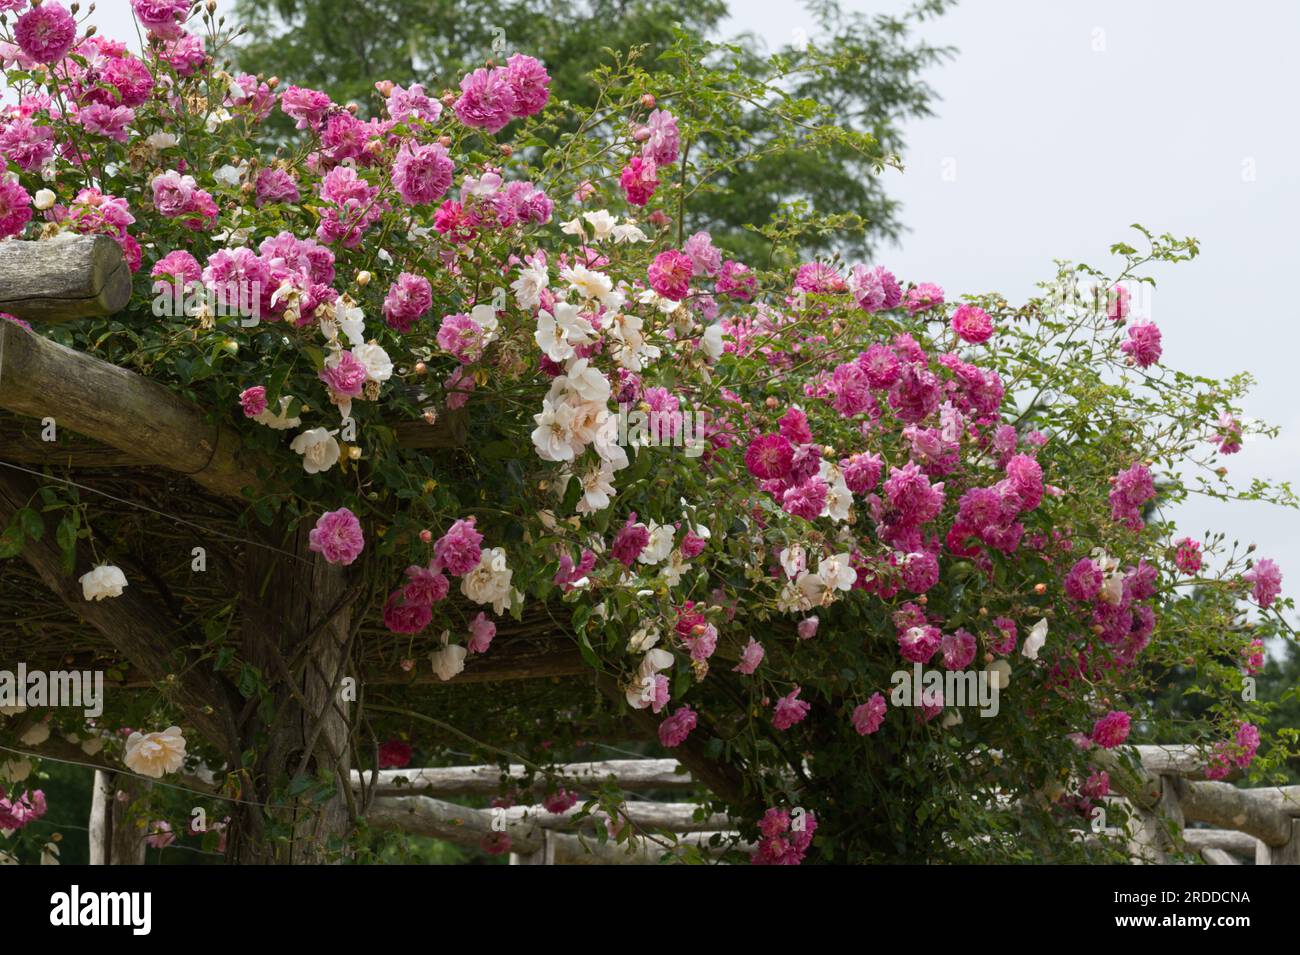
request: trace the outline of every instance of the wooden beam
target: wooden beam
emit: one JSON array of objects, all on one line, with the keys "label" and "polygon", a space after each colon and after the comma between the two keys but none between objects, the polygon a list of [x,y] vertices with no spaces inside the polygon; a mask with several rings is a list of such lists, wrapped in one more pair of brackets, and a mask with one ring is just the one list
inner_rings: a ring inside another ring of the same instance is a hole
[{"label": "wooden beam", "polygon": [[[467,660],[465,671],[445,683],[452,685],[544,679],[582,675],[590,672],[580,653],[565,640],[558,639],[554,641],[504,636],[497,638],[488,653],[471,655]],[[151,688],[155,685],[149,674],[133,666],[123,666],[121,661],[106,660],[102,654],[80,653],[60,656],[53,659],[31,658],[27,661],[30,667],[46,669],[104,669],[111,666],[124,671],[120,680],[105,679],[105,685],[118,689],[134,689]],[[409,674],[398,667],[365,667],[362,678],[369,685],[394,686],[444,684],[425,662],[424,666]]]},{"label": "wooden beam", "polygon": [[160,383],[51,341],[8,322],[0,322],[0,408],[17,414],[54,421],[56,428],[65,428],[139,457],[141,461],[182,473],[215,494],[242,499],[241,489],[259,484],[255,460],[245,452],[238,432],[212,421],[205,410],[179,396]]},{"label": "wooden beam", "polygon": [[[566,786],[577,788],[595,787],[613,775],[624,790],[690,790],[699,788],[690,774],[685,772],[675,759],[628,759],[566,764],[552,768]],[[495,795],[500,789],[501,768],[494,765],[393,769],[379,771],[372,791],[376,796],[387,797],[423,793],[440,796],[457,795]],[[369,788],[371,773],[352,773],[352,786],[359,789],[363,781]],[[526,773],[526,767],[516,764],[509,767],[509,777],[518,779]],[[539,775],[536,789],[544,788],[546,780]]]},{"label": "wooden beam", "polygon": [[430,450],[455,448],[464,445],[467,439],[468,416],[465,408],[451,410],[444,410],[431,425],[422,420],[404,421],[397,423],[393,426],[397,442],[401,447]]},{"label": "wooden beam", "polygon": [[132,290],[131,273],[116,242],[105,236],[87,236],[64,233],[52,239],[37,242],[17,241],[0,242],[0,310],[31,322],[50,323],[82,318],[112,315],[127,306]]},{"label": "wooden beam", "polygon": [[[1158,775],[1177,775],[1191,779],[1203,779],[1209,764],[1208,756],[1202,748],[1191,744],[1159,744],[1157,745],[1140,745],[1135,747],[1142,765],[1148,772]],[[1227,778],[1241,775],[1239,770]]]},{"label": "wooden beam", "polygon": [[1200,850],[1200,853],[1205,862],[1210,865],[1238,865],[1243,864],[1237,858],[1226,851],[1208,847]]},{"label": "wooden beam", "polygon": [[367,682],[383,685],[452,685],[574,676],[591,672],[576,646],[567,640],[541,641],[530,639],[498,638],[486,654],[472,654],[465,660],[465,669],[451,680],[443,681],[434,673],[426,660],[409,673],[395,667],[383,670],[368,669],[365,676]]},{"label": "wooden beam", "polygon": [[[675,851],[646,839],[638,839],[636,845],[607,842],[603,844],[571,834],[557,832],[541,823],[547,812],[541,807],[521,807],[496,813],[492,810],[469,808],[422,796],[376,799],[365,816],[371,827],[381,831],[394,831],[430,836],[468,846],[477,846],[483,838],[499,831],[510,835],[512,851],[526,855],[544,849],[553,852],[556,863],[579,864],[657,864],[665,853]],[[715,836],[713,832],[684,833],[678,840],[679,845],[694,845],[706,852],[714,851],[707,843]]]},{"label": "wooden beam", "polygon": [[1184,840],[1189,847],[1203,851],[1207,849],[1230,852],[1253,859],[1260,843],[1256,838],[1248,834],[1232,830],[1212,829],[1186,829],[1183,834]]},{"label": "wooden beam", "polygon": [[32,467],[46,466],[76,468],[131,468],[149,465],[137,454],[106,446],[68,430],[57,433],[57,441],[45,441],[41,439],[42,426],[37,419],[0,412],[0,460]]},{"label": "wooden beam", "polygon": [[1270,847],[1284,847],[1290,842],[1292,833],[1292,819],[1280,809],[1274,800],[1264,793],[1240,789],[1222,782],[1180,780],[1176,777],[1165,777],[1166,782],[1172,780],[1186,819],[1210,824],[1218,828],[1237,830],[1254,836]]}]

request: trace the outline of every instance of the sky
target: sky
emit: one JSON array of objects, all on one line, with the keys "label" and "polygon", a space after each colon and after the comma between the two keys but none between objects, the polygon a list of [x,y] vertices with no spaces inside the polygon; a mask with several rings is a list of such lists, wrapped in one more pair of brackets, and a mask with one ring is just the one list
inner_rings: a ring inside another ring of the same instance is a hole
[{"label": "sky", "polygon": [[[1032,295],[1035,283],[1052,276],[1057,257],[1107,266],[1106,248],[1116,241],[1134,239],[1129,223],[1200,239],[1203,253],[1191,263],[1160,268],[1149,307],[1164,336],[1164,362],[1187,371],[1217,377],[1248,370],[1259,380],[1245,414],[1282,427],[1279,439],[1249,441],[1241,453],[1225,460],[1232,477],[1244,483],[1257,476],[1300,482],[1300,408],[1291,391],[1300,341],[1299,305],[1283,293],[1300,248],[1294,226],[1300,215],[1300,126],[1294,120],[1300,65],[1292,47],[1300,31],[1300,4],[1286,0],[1237,0],[1228,16],[1215,0],[965,0],[952,11],[923,25],[920,35],[933,44],[956,46],[957,56],[927,73],[939,99],[934,117],[905,124],[904,172],[886,171],[886,188],[903,203],[902,219],[910,231],[897,248],[882,251],[882,262],[906,280],[938,282],[950,295],[997,290],[1013,301]],[[1290,580],[1300,584],[1300,513],[1259,504],[1192,501],[1174,514],[1185,532],[1197,537],[1207,528],[1222,529],[1277,560]],[[800,4],[791,0],[732,0],[731,29],[753,31],[774,47],[818,32]],[[111,36],[133,36],[127,0],[101,0],[93,19]],[[907,0],[843,0],[846,10],[903,13]]]},{"label": "sky", "polygon": [[[1053,276],[1055,258],[1110,265],[1106,251],[1113,242],[1134,239],[1130,223],[1201,240],[1201,255],[1190,263],[1158,267],[1150,314],[1163,331],[1164,364],[1217,378],[1248,370],[1259,382],[1245,404],[1246,415],[1282,427],[1280,438],[1250,440],[1239,454],[1222,459],[1236,482],[1265,476],[1300,484],[1300,405],[1293,392],[1300,341],[1300,308],[1283,281],[1297,265],[1300,206],[1300,127],[1294,120],[1300,69],[1293,42],[1300,34],[1300,4],[1283,0],[1240,0],[1226,16],[1223,4],[1196,0],[965,0],[951,12],[922,26],[920,35],[934,45],[955,45],[958,54],[925,77],[941,98],[934,117],[905,124],[904,172],[885,172],[887,190],[903,203],[901,219],[911,232],[880,258],[902,278],[939,283],[950,295],[998,290],[1014,302],[1033,293],[1035,283]],[[1257,503],[1223,503],[1195,499],[1172,514],[1191,537],[1219,529],[1277,560],[1290,583],[1300,583],[1300,512]],[[817,33],[797,3],[747,0],[733,4],[732,26],[753,31],[774,46]],[[844,0],[845,9],[901,14],[909,4],[882,0]]]}]

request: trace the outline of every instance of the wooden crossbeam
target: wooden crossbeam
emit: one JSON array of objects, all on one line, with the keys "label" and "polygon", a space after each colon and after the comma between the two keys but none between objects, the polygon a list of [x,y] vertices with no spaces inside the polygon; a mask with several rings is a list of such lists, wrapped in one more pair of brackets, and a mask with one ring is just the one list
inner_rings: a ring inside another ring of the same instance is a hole
[{"label": "wooden crossbeam", "polygon": [[[591,672],[579,653],[567,640],[544,641],[498,637],[488,653],[470,655],[463,672],[445,683],[451,685],[503,682],[583,675]],[[426,662],[416,671],[408,674],[397,667],[365,667],[362,672],[362,680],[369,685],[397,686],[412,685],[444,685]],[[80,669],[100,669],[113,664],[87,652],[53,660],[28,660],[29,666],[50,669],[69,668]],[[140,689],[153,687],[155,682],[148,673],[129,666],[118,680],[105,679],[106,685],[119,689]]]},{"label": "wooden crossbeam", "polygon": [[1244,790],[1223,782],[1182,780],[1175,777],[1165,777],[1173,780],[1186,819],[1208,823],[1220,828],[1237,830],[1255,837],[1270,847],[1285,847],[1292,839],[1292,818],[1279,807],[1281,797],[1276,796],[1267,789],[1255,790]]},{"label": "wooden crossbeam", "polygon": [[210,420],[209,414],[160,383],[49,340],[8,322],[0,322],[0,408],[20,415],[52,420],[57,428],[65,428],[138,457],[141,461],[185,474],[211,492],[228,497],[242,498],[242,489],[259,485],[256,462],[243,448],[238,432]]},{"label": "wooden crossbeam", "polygon": [[[541,807],[516,807],[498,812],[488,809],[474,809],[423,796],[377,798],[365,815],[371,827],[381,831],[393,831],[430,836],[468,846],[478,845],[481,839],[501,831],[510,836],[512,852],[533,853],[545,848],[556,862],[572,864],[656,864],[668,849],[645,838],[638,839],[635,847],[609,842],[602,844],[590,838],[554,831],[557,826],[572,825],[571,815],[547,820],[548,813]],[[678,839],[679,844],[696,846],[707,853],[713,851],[709,844],[716,831],[684,832]],[[733,835],[723,831],[724,838]]]},{"label": "wooden crossbeam", "polygon": [[[417,794],[441,796],[460,795],[495,795],[500,789],[501,768],[494,765],[416,768],[380,770],[371,784],[371,773],[352,773],[353,788],[360,788],[363,782],[378,797],[392,797]],[[565,764],[553,768],[553,773],[565,785],[579,789],[596,787],[612,776],[622,789],[629,791],[698,789],[696,781],[674,759],[627,759]],[[524,766],[516,764],[509,767],[510,778],[521,778],[527,772]],[[539,789],[545,786],[546,779],[539,777],[536,784]]]},{"label": "wooden crossbeam", "polygon": [[117,244],[108,237],[64,234],[49,240],[38,242],[12,241],[0,242],[0,310],[30,322],[49,323],[115,314],[127,305],[132,291],[131,274]]}]

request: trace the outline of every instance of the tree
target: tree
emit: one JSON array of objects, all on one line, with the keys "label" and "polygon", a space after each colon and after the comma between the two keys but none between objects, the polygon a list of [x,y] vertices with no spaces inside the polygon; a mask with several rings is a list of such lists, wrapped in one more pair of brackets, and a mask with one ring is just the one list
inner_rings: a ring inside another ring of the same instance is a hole
[{"label": "tree", "polygon": [[[818,142],[787,149],[785,128],[768,101],[736,100],[716,103],[718,132],[690,146],[731,160],[691,200],[686,230],[708,229],[720,246],[751,260],[768,253],[768,245],[750,229],[783,217],[805,252],[832,251],[862,258],[903,233],[899,206],[880,175],[882,164],[899,165],[904,146],[901,124],[908,119],[930,115],[935,95],[922,76],[952,53],[915,37],[916,26],[946,10],[952,0],[926,0],[901,16],[845,13],[836,0],[806,2],[807,33],[826,37],[817,44],[789,42],[768,57],[752,35],[733,36],[720,46],[714,44],[728,8],[719,0],[685,4],[660,0],[593,0],[585,3],[482,0],[466,3],[388,0],[359,4],[335,0],[282,0],[273,4],[240,0],[236,13],[249,30],[238,51],[238,64],[252,72],[290,77],[374,112],[376,78],[423,84],[431,91],[453,89],[460,76],[495,52],[527,51],[549,65],[554,98],[576,108],[557,122],[552,138],[572,131],[596,104],[590,71],[612,62],[612,50],[640,50],[639,63],[651,70],[681,71],[686,61],[663,59],[680,28],[696,38],[701,62],[727,62],[739,75],[730,83],[737,94],[748,79],[766,81],[773,94],[821,103],[834,112],[841,126],[872,137],[877,148],[864,149],[847,142]],[[823,213],[817,229],[799,228],[815,213]]]}]

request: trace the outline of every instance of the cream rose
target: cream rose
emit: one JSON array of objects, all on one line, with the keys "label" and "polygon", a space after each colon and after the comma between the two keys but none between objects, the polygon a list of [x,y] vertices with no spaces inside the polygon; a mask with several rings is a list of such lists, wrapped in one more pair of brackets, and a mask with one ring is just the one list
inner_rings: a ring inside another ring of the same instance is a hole
[{"label": "cream rose", "polygon": [[127,583],[124,573],[114,565],[100,565],[79,578],[83,588],[83,598],[89,601],[98,601],[108,597],[114,597],[121,596]]},{"label": "cream rose", "polygon": [[179,727],[173,726],[163,731],[144,734],[133,732],[127,740],[123,763],[133,772],[156,779],[168,773],[176,772],[182,767],[185,754],[186,742]]}]

